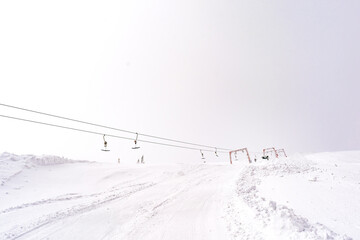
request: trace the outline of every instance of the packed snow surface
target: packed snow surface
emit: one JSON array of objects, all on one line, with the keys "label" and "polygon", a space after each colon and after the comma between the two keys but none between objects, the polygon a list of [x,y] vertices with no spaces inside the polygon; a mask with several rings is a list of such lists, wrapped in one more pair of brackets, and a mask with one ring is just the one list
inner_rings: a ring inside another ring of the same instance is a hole
[{"label": "packed snow surface", "polygon": [[235,161],[232,166],[228,163],[170,164],[136,164],[130,165],[70,160],[62,157],[48,156],[16,155],[4,152],[0,157],[0,239],[193,239],[360,239],[360,152],[335,152],[303,155],[299,154],[286,158],[263,160],[252,163]]}]

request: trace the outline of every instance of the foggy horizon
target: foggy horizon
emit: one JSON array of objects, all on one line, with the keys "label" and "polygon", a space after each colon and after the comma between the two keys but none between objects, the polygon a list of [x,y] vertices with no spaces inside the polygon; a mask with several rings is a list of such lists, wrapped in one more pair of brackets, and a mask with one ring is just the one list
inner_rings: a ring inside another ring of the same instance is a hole
[{"label": "foggy horizon", "polygon": [[[356,26],[360,19],[360,3],[356,1],[277,1],[271,3],[256,1],[190,1],[172,2],[64,1],[59,3],[42,1],[0,2],[0,70],[1,88],[0,103],[7,104],[145,134],[229,149],[247,148],[253,153],[269,147],[284,148],[289,155],[298,152],[323,152],[360,150],[360,99],[359,95],[360,31]],[[114,162],[119,158],[132,163],[142,155],[151,162],[164,162],[201,161],[200,152],[141,143],[139,150],[132,150],[134,142],[107,137],[109,152],[102,152],[103,137],[17,121],[0,117],[0,151],[18,154],[50,154],[76,159]],[[135,138],[134,134],[125,134],[36,115],[0,106],[0,114],[46,122]],[[216,161],[215,153],[204,153],[209,161]],[[219,160],[228,162],[228,154],[223,153]]]}]

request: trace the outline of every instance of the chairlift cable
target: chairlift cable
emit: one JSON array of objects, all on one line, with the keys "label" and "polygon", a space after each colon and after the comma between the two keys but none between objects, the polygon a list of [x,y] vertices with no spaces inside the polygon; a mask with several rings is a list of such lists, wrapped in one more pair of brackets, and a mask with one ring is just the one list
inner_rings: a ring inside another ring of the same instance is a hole
[{"label": "chairlift cable", "polygon": [[[87,133],[104,136],[104,134],[104,133],[86,130],[77,128],[64,126],[50,123],[43,122],[27,119],[21,118],[5,115],[0,115],[0,117],[17,120],[22,121],[39,124],[54,127],[70,130]],[[153,141],[143,140],[136,140],[139,142],[154,144],[171,147],[200,151],[199,150],[198,148],[182,146],[178,145],[163,143]],[[109,134],[105,134],[108,137],[120,138],[121,139],[129,140],[133,141],[133,139],[131,138],[115,135]],[[202,151],[211,152],[213,152],[213,150],[202,149]],[[229,153],[226,151],[217,151],[220,153]]]},{"label": "chairlift cable", "polygon": [[[213,146],[205,145],[194,143],[184,141],[176,140],[168,138],[160,137],[152,135],[139,133],[127,130],[111,127],[94,123],[84,121],[66,117],[64,117],[57,115],[47,113],[29,109],[19,107],[11,105],[0,103],[0,105],[6,107],[20,110],[34,113],[48,116],[61,119],[75,122],[94,126],[99,127],[105,128],[117,131],[119,131],[132,134],[137,134],[140,136],[159,139],[162,140],[180,143],[190,145],[201,147],[211,148],[214,149],[215,147]],[[230,151],[233,149],[221,148],[216,148],[220,150]]]}]

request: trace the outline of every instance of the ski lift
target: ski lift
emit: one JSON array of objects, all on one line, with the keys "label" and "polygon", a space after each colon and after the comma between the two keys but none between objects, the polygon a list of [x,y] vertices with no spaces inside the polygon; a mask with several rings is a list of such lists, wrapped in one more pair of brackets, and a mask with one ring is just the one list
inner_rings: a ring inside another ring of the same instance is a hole
[{"label": "ski lift", "polygon": [[138,149],[141,147],[137,146],[138,134],[137,132],[136,135],[136,139],[134,140],[135,146],[131,148],[134,149]]},{"label": "ski lift", "polygon": [[234,156],[235,154],[235,160],[238,160],[237,156],[237,152],[235,152]]},{"label": "ski lift", "polygon": [[216,157],[219,157],[217,152],[217,148],[215,148],[215,153]]},{"label": "ski lift", "polygon": [[107,149],[107,143],[105,139],[105,133],[103,136],[104,144],[104,148],[100,150],[107,152],[111,150]]},{"label": "ski lift", "polygon": [[200,151],[201,155],[201,159],[205,159],[204,155],[201,149]]}]

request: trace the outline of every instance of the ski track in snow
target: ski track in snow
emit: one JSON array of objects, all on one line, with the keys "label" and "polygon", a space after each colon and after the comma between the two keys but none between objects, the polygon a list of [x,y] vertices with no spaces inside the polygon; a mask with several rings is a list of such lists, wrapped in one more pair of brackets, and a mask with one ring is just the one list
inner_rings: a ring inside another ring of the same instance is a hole
[{"label": "ski track in snow", "polygon": [[[178,236],[172,234],[170,229],[170,233],[167,233],[169,226],[176,229],[181,222],[179,223],[173,211],[175,205],[177,209],[181,210],[184,202],[182,197],[190,191],[192,191],[198,187],[202,188],[203,184],[207,184],[214,179],[214,174],[204,171],[206,169],[198,167],[184,176],[180,175],[179,177],[184,178],[179,185],[175,185],[171,184],[170,193],[163,196],[159,197],[152,201],[145,201],[138,206],[135,213],[118,232],[110,234],[106,234],[100,239],[112,239],[116,238],[121,239],[183,239],[190,238],[198,233],[196,232],[198,228],[202,223],[200,222],[191,229],[187,229],[188,233],[185,231],[179,231]],[[210,239],[207,235],[206,237],[199,237],[195,239]],[[186,238],[182,237],[182,233],[188,236]],[[171,208],[171,212],[167,212],[167,208]],[[123,229],[127,229],[124,231],[120,231]]]},{"label": "ski track in snow", "polygon": [[[200,165],[195,165],[187,169],[181,169],[181,171],[162,173],[163,177],[154,182],[147,181],[139,183],[137,182],[152,178],[152,174],[144,174],[135,179],[122,182],[110,187],[108,191],[106,191],[82,195],[74,193],[70,193],[51,198],[26,203],[4,209],[0,213],[0,218],[6,218],[8,214],[12,214],[21,215],[23,210],[27,210],[33,211],[46,205],[50,205],[59,203],[66,207],[48,214],[44,214],[37,218],[15,226],[0,234],[0,239],[38,239],[42,236],[46,236],[47,229],[57,229],[51,231],[56,234],[62,227],[62,223],[67,221],[72,222],[78,216],[86,216],[87,213],[106,208],[109,205],[116,203],[118,207],[124,204],[136,209],[126,221],[118,230],[108,232],[103,234],[99,239],[111,239],[115,238],[136,239],[144,238],[155,239],[166,232],[166,228],[159,231],[159,227],[169,221],[179,222],[171,211],[165,214],[161,214],[171,205],[170,210],[174,208],[173,206],[180,206],[184,207],[183,202],[188,200],[189,192],[195,189],[201,189],[219,178],[216,173],[218,173],[219,167],[215,167]],[[148,200],[130,202],[129,198],[133,196],[137,198],[141,198],[141,191],[145,197],[155,191],[159,193],[153,200]],[[200,199],[200,204],[203,205],[217,193],[211,191],[210,194]],[[195,226],[190,233],[202,235]],[[160,185],[159,189],[152,190],[149,188],[155,188]],[[111,175],[102,178],[105,179],[111,178]],[[202,221],[197,221],[200,226]],[[155,225],[157,230],[153,231]],[[208,239],[207,236],[202,239]],[[202,218],[200,214],[199,219]]]},{"label": "ski track in snow", "polygon": [[[61,220],[61,219],[73,216],[77,214],[81,214],[86,212],[91,211],[103,205],[108,203],[119,199],[123,199],[137,192],[153,186],[153,183],[142,183],[134,186],[132,185],[124,189],[119,189],[111,191],[107,194],[103,193],[99,194],[94,194],[89,197],[94,197],[99,199],[92,200],[89,204],[76,205],[70,208],[66,209],[50,214],[44,216],[29,224],[25,226],[17,226],[10,230],[10,231],[0,235],[0,238],[9,239],[16,239],[32,232],[37,229],[53,222]],[[25,206],[35,206],[40,204],[51,203],[52,200],[45,201],[47,200],[29,204],[25,204]],[[60,199],[60,201],[76,199],[80,197],[65,198]],[[16,207],[13,209],[21,209],[21,207]]]},{"label": "ski track in snow", "polygon": [[[260,184],[263,177],[275,175],[281,177],[285,175],[311,172],[319,170],[314,167],[308,165],[290,164],[274,164],[262,166],[251,166],[244,168],[240,178],[236,184],[237,196],[232,199],[228,204],[228,219],[229,223],[228,228],[231,233],[233,239],[326,239],[335,239],[350,240],[349,236],[337,234],[327,227],[319,223],[310,223],[306,218],[296,214],[294,211],[286,206],[278,204],[274,201],[261,197],[257,188]],[[248,221],[248,219],[253,219],[253,221]]]},{"label": "ski track in snow", "polygon": [[139,232],[138,226],[142,225],[146,222],[154,218],[165,208],[171,203],[177,199],[179,195],[183,194],[187,191],[189,191],[191,187],[199,185],[205,181],[208,174],[203,174],[205,175],[199,176],[198,180],[191,179],[186,182],[183,182],[182,186],[178,187],[174,187],[171,194],[160,200],[160,202],[145,203],[144,205],[139,208],[144,211],[139,211],[135,218],[135,222],[131,223],[131,228],[132,230],[127,233],[124,237],[127,239],[138,239],[136,235],[143,235],[142,231]]},{"label": "ski track in snow", "polygon": [[[286,205],[278,203],[269,195],[268,199],[261,195],[259,185],[269,177],[275,177],[280,180],[284,177],[297,175],[310,182],[317,181],[317,176],[321,177],[324,170],[317,165],[300,159],[274,162],[269,161],[252,164],[235,165],[209,164],[185,165],[134,165],[130,166],[97,164],[86,162],[69,165],[74,161],[53,157],[42,159],[27,154],[25,161],[19,156],[13,157],[8,153],[5,159],[10,159],[10,163],[0,160],[0,164],[7,166],[0,176],[7,179],[0,185],[0,194],[5,194],[0,211],[0,239],[147,239],[202,239],[206,240],[219,239],[305,239],[350,240],[348,236],[337,233],[324,224],[310,221]],[[49,179],[50,183],[44,183],[43,178]],[[356,169],[351,176],[356,176]]]}]

